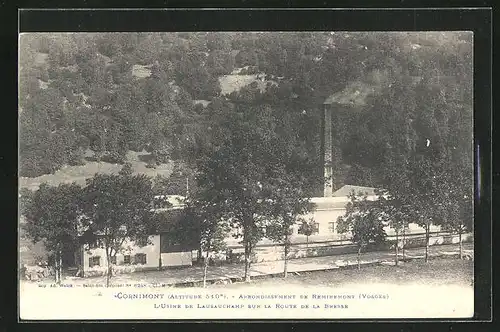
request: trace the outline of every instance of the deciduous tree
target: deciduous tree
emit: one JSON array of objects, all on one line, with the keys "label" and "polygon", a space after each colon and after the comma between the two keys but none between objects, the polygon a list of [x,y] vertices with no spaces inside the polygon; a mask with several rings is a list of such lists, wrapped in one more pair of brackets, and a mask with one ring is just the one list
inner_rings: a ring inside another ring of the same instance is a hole
[{"label": "deciduous tree", "polygon": [[409,206],[405,202],[401,200],[401,196],[392,194],[387,190],[377,190],[377,207],[380,211],[379,215],[382,219],[383,224],[388,225],[394,230],[396,239],[394,247],[395,251],[395,265],[397,266],[399,262],[400,235],[403,235],[402,244],[401,248],[403,249],[403,259],[404,259],[405,233],[409,223],[412,219],[412,216],[409,210]]},{"label": "deciduous tree", "polygon": [[358,250],[357,260],[358,264],[358,269],[360,269],[360,257],[363,248],[370,244],[378,244],[385,241],[386,236],[380,216],[380,212],[375,206],[373,201],[368,200],[366,194],[355,194],[354,192],[349,195],[350,201],[347,205],[345,215],[338,218],[338,222],[337,229],[339,233],[349,233],[351,237],[351,241],[357,246]]},{"label": "deciduous tree", "polygon": [[293,227],[303,221],[303,215],[311,210],[311,206],[310,199],[304,195],[304,191],[301,187],[299,181],[295,181],[291,174],[282,173],[280,177],[274,179],[274,187],[270,196],[272,213],[274,216],[270,224],[266,229],[266,237],[283,246],[284,254],[284,269],[283,274],[286,279],[288,268],[289,251],[291,246],[291,238]]},{"label": "deciduous tree", "polygon": [[71,251],[77,248],[79,241],[80,231],[79,226],[81,214],[81,209],[80,200],[82,196],[82,188],[75,183],[70,184],[61,184],[56,187],[50,186],[46,184],[42,184],[36,192],[32,193],[25,191],[21,192],[21,211],[27,220],[25,226],[28,238],[35,242],[43,240],[46,249],[54,255],[55,281],[59,284],[62,280],[62,254],[66,251]]},{"label": "deciduous tree", "polygon": [[138,246],[143,246],[149,243],[149,236],[151,231],[153,218],[152,206],[153,198],[152,181],[145,175],[132,175],[131,167],[126,163],[119,174],[97,174],[92,178],[88,179],[83,198],[84,202],[83,208],[87,226],[86,230],[91,239],[100,239],[105,250],[107,262],[107,274],[106,283],[108,287],[112,273],[111,257],[116,257],[117,253],[122,251],[125,241],[134,241]]},{"label": "deciduous tree", "polygon": [[[266,230],[266,237],[283,246],[284,252],[284,277],[287,277],[287,272],[289,251],[291,244],[290,238],[293,230],[292,227],[300,222],[304,221],[304,215],[312,209],[313,207],[310,201],[310,194],[307,174],[309,166],[306,158],[305,147],[300,145],[297,139],[290,132],[285,124],[280,128],[275,129],[278,135],[274,141],[272,148],[274,151],[269,157],[267,161],[268,176],[269,178],[264,187],[267,192],[265,196],[268,201],[271,214],[271,221]],[[288,121],[280,121],[285,123]]]},{"label": "deciduous tree", "polygon": [[301,223],[298,230],[298,233],[306,236],[306,245],[308,248],[309,240],[309,235],[310,237],[313,233],[315,229],[314,222],[314,220],[305,220],[301,222]]},{"label": "deciduous tree", "polygon": [[228,220],[224,219],[224,213],[216,201],[212,199],[211,190],[200,191],[195,197],[189,199],[187,205],[188,215],[192,220],[188,222],[194,223],[198,235],[200,250],[205,253],[203,275],[203,287],[206,287],[208,267],[210,262],[211,254],[220,252],[226,247],[225,238],[229,231],[230,227]]},{"label": "deciduous tree", "polygon": [[198,167],[199,174],[197,183],[201,187],[211,187],[222,194],[218,196],[217,203],[224,212],[224,217],[231,222],[236,231],[235,236],[241,239],[245,254],[245,280],[250,281],[250,268],[255,246],[262,237],[267,218],[271,213],[265,190],[269,183],[268,162],[272,157],[273,150],[272,145],[275,139],[274,123],[270,117],[271,109],[267,107],[242,107],[233,114],[225,119],[221,125],[225,125],[227,131],[216,146],[208,147],[199,160]]}]

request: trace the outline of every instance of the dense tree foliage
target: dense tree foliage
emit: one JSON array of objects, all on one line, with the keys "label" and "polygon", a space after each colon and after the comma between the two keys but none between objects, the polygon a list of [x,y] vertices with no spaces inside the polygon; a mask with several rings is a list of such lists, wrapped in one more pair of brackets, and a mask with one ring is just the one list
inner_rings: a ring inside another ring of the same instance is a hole
[{"label": "dense tree foliage", "polygon": [[338,218],[338,224],[337,229],[339,233],[349,233],[351,240],[358,248],[357,260],[358,264],[358,270],[360,267],[360,258],[362,250],[367,246],[371,244],[379,244],[385,241],[386,235],[383,226],[382,219],[380,215],[380,210],[376,208],[376,203],[367,199],[367,195],[362,193],[356,193],[352,192],[349,196],[350,200],[346,207],[346,211],[345,215]]},{"label": "dense tree foliage", "polygon": [[227,126],[224,126],[223,138],[219,140],[214,138],[212,147],[206,150],[201,157],[198,166],[199,173],[198,180],[199,186],[203,188],[212,188],[214,195],[212,199],[223,212],[225,219],[230,221],[236,232],[235,237],[241,240],[245,255],[245,279],[250,280],[250,268],[256,244],[263,238],[266,224],[271,211],[268,207],[266,186],[269,184],[268,161],[272,159],[273,153],[272,145],[276,135],[272,118],[272,110],[268,107],[243,107],[235,110],[232,115],[227,117]]},{"label": "dense tree foliage", "polygon": [[[429,33],[307,33],[214,33],[26,34],[20,38],[20,175],[32,177],[53,172],[65,165],[82,165],[90,150],[98,160],[125,163],[127,150],[150,152],[150,168],[173,159],[194,167],[201,151],[217,146],[228,137],[227,122],[241,120],[233,114],[237,109],[270,107],[280,120],[275,130],[287,133],[302,147],[308,163],[310,190],[317,195],[321,192],[321,105],[327,97],[334,95],[332,126],[333,131],[334,185],[351,184],[393,188],[396,180],[390,175],[396,171],[411,178],[423,158],[428,161],[430,174],[439,168],[457,165],[455,177],[442,178],[442,187],[459,188],[448,181],[470,178],[472,159],[472,35],[464,32]],[[260,73],[258,81],[228,95],[222,95],[218,79],[244,66],[247,73]],[[196,99],[210,102],[206,107],[196,103]],[[427,150],[422,150],[427,139],[432,143]]]},{"label": "dense tree foliage", "polygon": [[288,272],[288,261],[291,244],[291,238],[293,230],[293,226],[301,224],[304,220],[304,214],[310,211],[312,207],[308,197],[304,194],[303,188],[298,177],[293,176],[293,173],[283,171],[273,177],[273,187],[271,193],[271,209],[273,217],[271,224],[266,229],[266,237],[274,242],[283,246],[284,273],[283,274],[286,279]]},{"label": "dense tree foliage", "polygon": [[112,274],[111,258],[114,257],[124,249],[124,242],[132,240],[137,244],[143,246],[149,243],[149,236],[154,230],[154,220],[152,211],[153,193],[151,180],[146,175],[132,175],[131,167],[126,163],[118,175],[97,174],[92,178],[87,180],[87,184],[83,191],[82,206],[84,219],[82,225],[84,233],[83,238],[86,243],[92,243],[93,239],[105,250],[108,268],[107,277],[107,286]]},{"label": "dense tree foliage", "polygon": [[314,226],[315,221],[312,219],[308,220],[304,220],[299,224],[298,233],[303,235],[306,236],[306,244],[307,248],[309,244],[309,236],[310,236],[314,233],[315,229],[315,224]]},{"label": "dense tree foliage", "polygon": [[80,229],[79,227],[82,208],[81,202],[83,191],[81,187],[74,183],[72,184],[62,184],[56,187],[51,187],[43,183],[36,192],[22,191],[20,196],[21,210],[26,219],[25,227],[27,236],[35,243],[42,240],[47,250],[51,253],[52,259],[50,263],[55,269],[55,279],[58,284],[62,279],[62,256],[64,252],[75,250],[80,242],[79,233]]},{"label": "dense tree foliage", "polygon": [[173,232],[170,236],[184,243],[192,243],[194,247],[198,247],[200,256],[204,253],[203,262],[203,287],[206,287],[208,267],[213,253],[219,253],[226,248],[225,238],[230,230],[230,223],[224,218],[225,214],[223,209],[224,205],[218,204],[214,197],[217,197],[212,188],[205,188],[192,194],[186,202],[186,206],[183,212],[179,230]]},{"label": "dense tree foliage", "polygon": [[[472,227],[472,35],[464,32],[428,33],[321,33],[169,33],[27,34],[20,37],[19,108],[20,136],[20,175],[30,177],[51,173],[66,165],[83,165],[89,159],[125,164],[128,150],[149,152],[148,168],[172,161],[176,164],[170,178],[133,177],[127,165],[120,175],[98,175],[89,180],[83,196],[85,213],[94,223],[92,234],[109,236],[107,254],[113,256],[122,238],[144,235],[149,217],[148,205],[154,195],[175,194],[188,196],[191,229],[181,229],[205,248],[218,248],[220,218],[231,222],[245,249],[246,269],[248,273],[255,244],[266,234],[277,242],[288,245],[288,228],[305,209],[307,198],[322,193],[323,177],[322,137],[323,101],[330,100],[332,109],[332,146],[334,187],[350,184],[383,188],[378,206],[354,197],[343,229],[353,232],[353,239],[361,248],[371,241],[382,237],[380,222],[385,218],[399,233],[410,222],[417,222],[425,228],[428,240],[431,222],[461,234]],[[220,83],[224,79],[249,79],[253,82],[237,89],[228,89]],[[313,233],[311,224],[304,222],[300,232],[307,236]],[[53,238],[59,244],[58,234],[44,234],[36,237]],[[51,212],[40,202],[38,214]],[[69,211],[56,205],[61,215]],[[21,207],[29,214],[30,203]]]}]

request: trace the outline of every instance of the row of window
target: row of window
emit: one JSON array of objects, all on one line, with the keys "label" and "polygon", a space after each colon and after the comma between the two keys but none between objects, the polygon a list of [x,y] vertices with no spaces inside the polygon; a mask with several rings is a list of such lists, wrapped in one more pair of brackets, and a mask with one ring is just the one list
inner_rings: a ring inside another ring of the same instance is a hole
[{"label": "row of window", "polygon": [[[133,256],[133,257],[130,255],[126,255],[122,256],[124,257],[123,264],[146,264],[146,257],[147,255],[143,253],[138,253]],[[101,266],[101,257],[99,256],[91,256],[93,257],[89,257],[89,267],[100,266]],[[114,256],[110,258],[110,260],[111,264],[115,264],[117,263],[116,256]]]}]

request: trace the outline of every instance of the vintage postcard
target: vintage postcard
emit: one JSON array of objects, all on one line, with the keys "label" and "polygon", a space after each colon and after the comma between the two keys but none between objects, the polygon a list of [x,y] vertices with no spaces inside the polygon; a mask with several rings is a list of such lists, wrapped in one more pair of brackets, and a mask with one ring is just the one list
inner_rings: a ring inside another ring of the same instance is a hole
[{"label": "vintage postcard", "polygon": [[301,32],[255,32],[75,33],[22,33],[19,37],[19,313],[23,320],[179,319],[291,319],[470,318],[474,315],[473,170],[473,33],[469,31],[363,32],[335,31]]}]

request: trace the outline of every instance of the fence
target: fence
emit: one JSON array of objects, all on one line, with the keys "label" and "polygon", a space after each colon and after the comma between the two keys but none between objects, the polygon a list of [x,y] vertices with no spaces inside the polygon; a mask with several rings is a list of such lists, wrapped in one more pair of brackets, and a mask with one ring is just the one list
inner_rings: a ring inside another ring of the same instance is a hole
[{"label": "fence", "polygon": [[[303,243],[291,244],[288,257],[291,259],[309,257],[330,256],[357,253],[357,246],[348,240],[336,240],[330,241],[312,242],[307,244]],[[259,245],[255,248],[252,262],[276,261],[284,258],[284,250],[283,245],[268,244]],[[418,233],[405,236],[404,245],[402,236],[398,236],[399,248],[410,248],[425,247],[426,243],[425,233]],[[432,232],[429,238],[429,246],[435,245],[459,243],[459,235],[441,232]],[[364,250],[365,252],[394,250],[396,243],[396,236],[389,236],[386,242],[378,245],[369,245]],[[227,255],[227,260],[232,263],[244,261],[244,254],[242,246],[233,246],[229,248],[230,254]],[[462,235],[462,242],[472,242],[473,237],[471,233]]]}]

